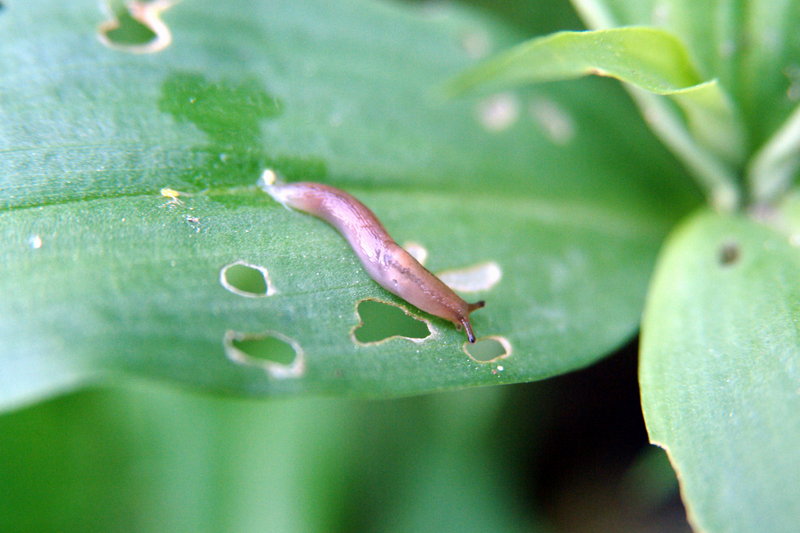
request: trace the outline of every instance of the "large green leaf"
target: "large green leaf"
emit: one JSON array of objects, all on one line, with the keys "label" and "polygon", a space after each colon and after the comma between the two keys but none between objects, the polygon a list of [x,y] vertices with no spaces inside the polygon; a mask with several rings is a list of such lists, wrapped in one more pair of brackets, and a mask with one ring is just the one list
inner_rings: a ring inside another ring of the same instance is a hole
[{"label": "large green leaf", "polygon": [[800,254],[795,233],[800,227],[796,201],[790,212],[775,219],[786,234],[743,217],[728,217],[702,212],[674,233],[659,263],[650,294],[643,325],[640,375],[644,413],[652,441],[666,447],[679,478],[691,521],[701,531],[795,531],[800,510],[800,416]]},{"label": "large green leaf", "polygon": [[[488,43],[505,43],[519,36],[449,7],[434,16],[419,8],[363,1],[189,2],[180,3],[163,15],[174,40],[162,53],[134,54],[105,47],[94,35],[104,15],[91,3],[16,2],[0,13],[0,114],[0,272],[0,405],[9,406],[111,374],[142,375],[238,393],[265,394],[308,391],[382,395],[543,378],[589,364],[635,331],[653,258],[663,233],[696,198],[676,166],[642,126],[618,88],[596,80],[505,95],[498,100],[437,104],[434,91],[471,61],[464,33],[482,32]],[[321,221],[281,208],[254,185],[263,167],[273,167],[291,180],[318,180],[344,188],[372,206],[399,242],[414,240],[428,248],[432,270],[460,268],[493,260],[503,274],[499,285],[467,298],[486,298],[488,307],[472,315],[478,335],[501,335],[510,342],[514,353],[500,365],[476,362],[461,350],[465,338],[448,323],[429,317],[435,335],[420,344],[399,338],[372,345],[356,345],[349,334],[357,324],[356,302],[368,297],[399,303],[368,278],[342,239]],[[268,271],[275,295],[248,298],[220,284],[220,270],[239,261]],[[271,331],[304,351],[304,367],[267,353],[268,361],[231,357],[244,335],[257,345]]]}]

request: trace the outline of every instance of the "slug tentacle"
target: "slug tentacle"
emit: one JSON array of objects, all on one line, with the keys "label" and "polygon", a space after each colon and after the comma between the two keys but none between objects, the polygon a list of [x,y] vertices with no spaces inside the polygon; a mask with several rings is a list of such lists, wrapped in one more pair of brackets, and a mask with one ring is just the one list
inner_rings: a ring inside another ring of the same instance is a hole
[{"label": "slug tentacle", "polygon": [[277,181],[275,172],[266,170],[257,184],[281,204],[319,217],[334,226],[347,240],[369,275],[384,288],[422,310],[450,321],[459,329],[465,329],[469,342],[474,343],[476,339],[469,318],[471,312],[484,306],[486,302],[467,303],[437,277],[425,268],[391,238],[372,211],[350,194],[330,186],[309,182],[283,183]]},{"label": "slug tentacle", "polygon": [[482,300],[477,302],[468,304],[468,308],[469,312],[482,308],[485,306],[485,301]]}]

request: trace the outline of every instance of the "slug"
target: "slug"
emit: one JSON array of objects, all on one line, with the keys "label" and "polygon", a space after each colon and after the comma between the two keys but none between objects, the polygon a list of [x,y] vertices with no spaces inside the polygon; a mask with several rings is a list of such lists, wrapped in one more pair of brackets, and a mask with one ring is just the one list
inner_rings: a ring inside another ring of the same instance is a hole
[{"label": "slug", "polygon": [[258,183],[260,187],[282,205],[313,215],[326,221],[338,230],[347,240],[367,272],[378,283],[387,290],[426,312],[452,322],[458,330],[464,329],[471,344],[476,340],[469,318],[471,312],[484,306],[486,302],[467,303],[437,277],[429,271],[393,240],[372,211],[350,194],[328,185],[309,182],[284,183],[277,181],[275,173],[266,169]]}]

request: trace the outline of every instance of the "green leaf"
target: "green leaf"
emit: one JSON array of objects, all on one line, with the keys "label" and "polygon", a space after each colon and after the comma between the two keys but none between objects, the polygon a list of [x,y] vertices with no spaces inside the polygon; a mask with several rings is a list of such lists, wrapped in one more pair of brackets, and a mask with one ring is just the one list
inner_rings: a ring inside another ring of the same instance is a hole
[{"label": "green leaf", "polygon": [[758,204],[765,205],[774,203],[792,184],[800,168],[800,106],[798,106],[787,121],[762,148],[753,159],[750,166],[748,176],[754,199]]},{"label": "green leaf", "polygon": [[628,25],[646,25],[659,27],[674,33],[685,43],[702,76],[706,78],[717,78],[733,100],[746,126],[750,150],[762,146],[786,121],[800,101],[800,43],[796,29],[800,21],[800,4],[791,1],[753,0],[744,3],[725,0],[710,2],[699,2],[692,0],[646,0],[639,2],[624,0],[573,0],[573,4],[590,27],[597,29]]},{"label": "green leaf", "polygon": [[[636,329],[649,273],[659,242],[675,219],[698,200],[674,161],[648,134],[619,89],[588,79],[566,90],[546,88],[506,95],[500,100],[466,100],[445,105],[434,101],[433,91],[470,61],[463,32],[484,32],[491,44],[520,37],[510,31],[485,28],[453,7],[433,19],[420,8],[355,0],[333,3],[315,0],[262,3],[197,1],[178,4],[163,14],[173,43],[158,54],[133,54],[105,47],[94,35],[104,16],[93,4],[32,1],[15,3],[0,14],[4,45],[0,50],[0,243],[0,405],[8,407],[108,376],[144,376],[240,394],[334,393],[378,396],[539,379],[589,364],[629,337]],[[369,279],[342,238],[320,220],[282,208],[254,185],[264,167],[274,168],[288,179],[322,181],[350,191],[372,208],[399,242],[418,241],[430,252],[427,266],[436,271],[496,262],[503,277],[494,287],[464,296],[489,302],[472,317],[479,336],[504,336],[513,354],[500,362],[476,362],[463,351],[464,336],[447,323],[406,307],[415,317],[428,320],[434,335],[420,343],[398,338],[372,344],[353,341],[357,303],[368,298],[404,305]],[[597,110],[586,94],[605,102]],[[283,346],[272,359],[269,344]]]},{"label": "green leaf", "polygon": [[[614,77],[644,91],[669,96],[682,108],[695,143],[710,150],[711,163],[693,163],[699,156],[685,154],[699,150],[685,147],[686,141],[674,149],[686,158],[708,184],[712,197],[720,199],[727,195],[732,198],[719,201],[729,207],[736,203],[734,186],[732,172],[727,166],[742,163],[744,156],[744,129],[729,98],[715,80],[704,81],[694,67],[683,43],[673,35],[662,30],[644,27],[631,27],[584,32],[561,32],[530,40],[468,70],[449,83],[448,93],[461,94],[474,88],[495,89],[533,82],[537,83],[574,78],[590,74]],[[659,118],[652,111],[651,122],[663,131],[667,126],[657,123],[667,119]],[[674,137],[680,135],[670,130],[665,136]]]},{"label": "green leaf", "polygon": [[684,47],[674,36],[661,30],[639,27],[592,31],[564,31],[530,40],[465,72],[450,83],[449,88],[452,93],[460,94],[479,86],[494,88],[533,82],[544,82],[575,78],[590,74],[610,76],[658,94],[669,94],[691,91],[704,82],[692,66]]},{"label": "green leaf", "polygon": [[[648,300],[643,327],[640,376],[644,414],[651,440],[666,448],[678,475],[689,516],[697,529],[705,531],[794,531],[800,513],[800,447],[800,333],[800,255],[795,238],[743,217],[726,217],[703,211],[675,232],[660,260]],[[800,227],[796,204],[793,215],[779,218],[796,232]]]},{"label": "green leaf", "polygon": [[704,81],[693,66],[685,47],[675,36],[662,30],[644,27],[577,32],[561,32],[531,40],[469,70],[451,82],[448,89],[456,95],[479,86],[502,88],[527,82],[543,82],[575,78],[589,74],[610,76],[656,94],[673,96],[686,112],[690,127],[701,141],[707,143],[730,160],[740,160],[743,155],[743,134],[730,102],[716,81]]}]

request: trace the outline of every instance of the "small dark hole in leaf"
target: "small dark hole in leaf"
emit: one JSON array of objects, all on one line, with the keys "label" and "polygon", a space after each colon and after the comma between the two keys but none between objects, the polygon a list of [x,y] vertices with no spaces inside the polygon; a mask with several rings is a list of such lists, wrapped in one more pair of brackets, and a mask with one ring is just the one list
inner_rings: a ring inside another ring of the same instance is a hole
[{"label": "small dark hole in leaf", "polygon": [[364,300],[358,304],[358,312],[362,325],[355,329],[354,334],[357,341],[363,343],[374,343],[395,336],[399,336],[422,340],[431,334],[425,322],[410,316],[397,306],[371,300]]},{"label": "small dark hole in leaf", "polygon": [[252,358],[277,363],[283,365],[290,365],[294,360],[296,355],[292,346],[280,339],[271,336],[255,337],[256,336],[239,339],[233,339],[232,345]]},{"label": "small dark hole in leaf", "polygon": [[721,265],[728,266],[736,263],[740,258],[740,249],[738,244],[733,242],[729,242],[722,245],[719,251],[719,261]]},{"label": "small dark hole in leaf", "polygon": [[489,338],[480,340],[473,344],[464,346],[469,355],[477,361],[486,362],[508,354],[505,347],[502,343],[495,339]]},{"label": "small dark hole in leaf", "polygon": [[249,265],[238,263],[227,266],[224,270],[223,274],[225,282],[230,286],[244,293],[255,296],[263,296],[267,294],[268,288],[267,282],[263,271]]}]

